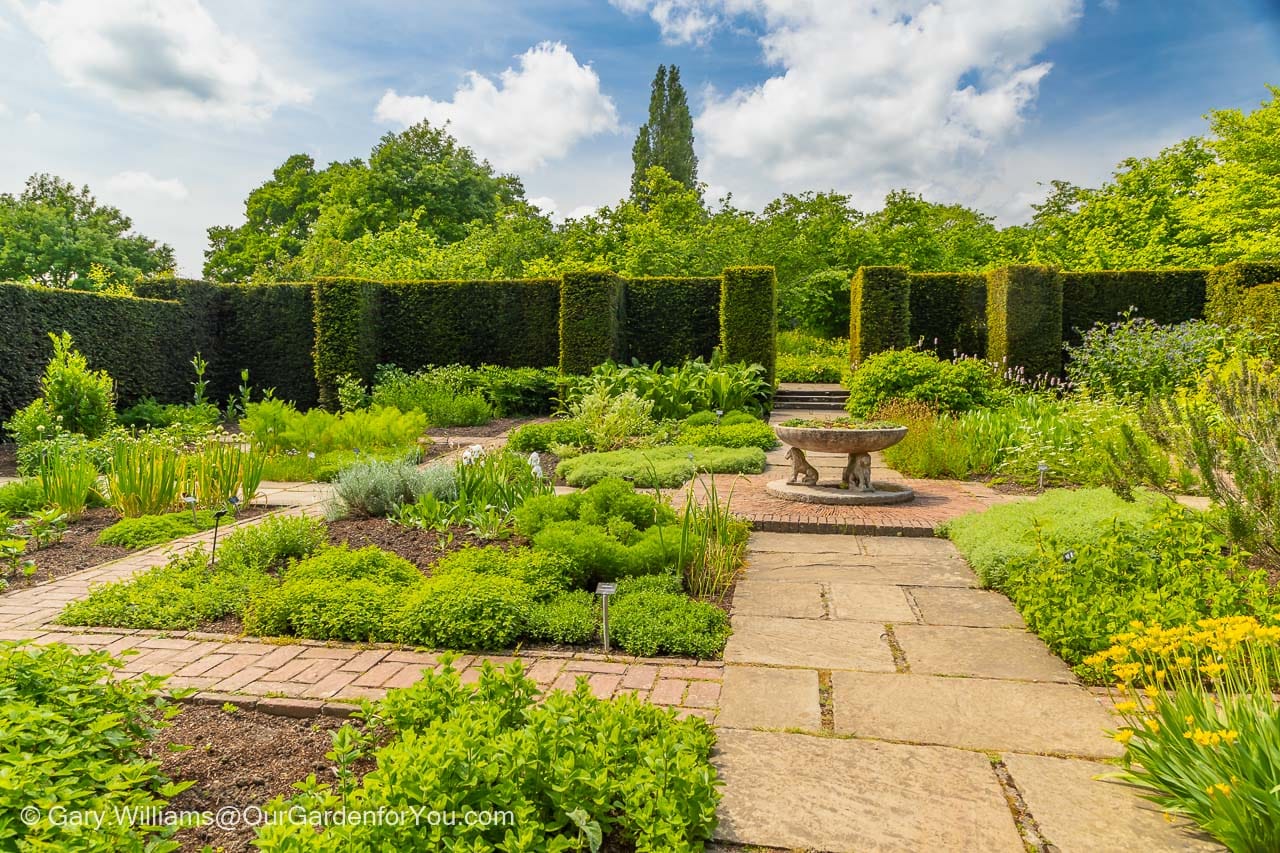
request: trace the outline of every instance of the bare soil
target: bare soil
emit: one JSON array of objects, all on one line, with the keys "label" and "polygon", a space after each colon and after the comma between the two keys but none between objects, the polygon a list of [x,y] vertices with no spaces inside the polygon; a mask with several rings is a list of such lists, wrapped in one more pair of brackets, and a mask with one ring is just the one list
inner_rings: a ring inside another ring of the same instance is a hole
[{"label": "bare soil", "polygon": [[[293,783],[314,772],[319,782],[334,782],[333,763],[324,756],[332,747],[331,733],[342,725],[342,720],[325,716],[297,719],[241,709],[231,713],[213,705],[187,705],[169,727],[143,749],[147,756],[160,763],[160,772],[174,781],[194,781],[193,785],[170,801],[171,811],[196,811],[217,813],[220,808],[262,805],[279,795],[291,795]],[[218,851],[251,851],[255,831],[249,826],[223,830],[211,824],[182,830],[176,836],[184,851],[199,851],[207,845]]]},{"label": "bare soil", "polygon": [[0,476],[7,477],[14,477],[18,476],[17,463],[17,449],[16,444],[10,443],[0,444]]},{"label": "bare soil", "polygon": [[348,543],[353,549],[372,545],[393,552],[417,566],[426,575],[431,575],[431,566],[446,554],[471,546],[493,545],[506,549],[530,544],[527,538],[516,535],[504,540],[483,540],[473,535],[464,527],[451,528],[447,535],[432,531],[407,527],[379,518],[350,518],[328,522],[329,542],[334,545]]},{"label": "bare soil", "polygon": [[[100,532],[120,520],[121,516],[111,508],[90,508],[77,520],[71,523],[60,541],[27,554],[25,558],[34,560],[37,569],[33,575],[8,577],[8,587],[0,592],[0,597],[8,592],[26,588],[135,553],[133,549],[116,546],[96,544]],[[276,508],[256,505],[240,509],[237,521],[259,516]]]}]

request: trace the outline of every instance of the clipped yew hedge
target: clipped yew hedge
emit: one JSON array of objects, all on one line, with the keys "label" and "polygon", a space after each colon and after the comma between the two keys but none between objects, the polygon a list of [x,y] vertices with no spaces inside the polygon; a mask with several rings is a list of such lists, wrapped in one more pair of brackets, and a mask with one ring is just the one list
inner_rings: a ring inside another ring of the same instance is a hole
[{"label": "clipped yew hedge", "polygon": [[686,359],[698,357],[708,358],[719,343],[719,301],[722,277],[644,277],[628,279],[625,283],[625,357],[647,363],[677,364]]},{"label": "clipped yew hedge", "polygon": [[1012,266],[989,272],[987,288],[987,325],[988,343],[987,356],[990,361],[1015,369],[1021,369],[1028,378],[1044,375],[1056,376],[1062,371],[1062,337],[1063,291],[1062,279],[1054,268],[1042,266]]},{"label": "clipped yew hedge", "polygon": [[115,379],[118,401],[127,405],[148,394],[169,402],[190,399],[193,376],[190,360],[202,342],[206,341],[204,318],[190,307],[178,302],[4,283],[0,285],[0,423],[39,396],[39,383],[53,349],[48,333],[70,332],[77,349],[85,355],[92,368],[106,370]]},{"label": "clipped yew hedge", "polygon": [[1082,334],[1097,322],[1110,323],[1132,307],[1136,315],[1163,324],[1176,324],[1204,316],[1208,270],[1189,269],[1185,270],[1129,270],[1061,271],[1063,312],[1062,331],[1065,340],[1077,344]]},{"label": "clipped yew hedge", "polygon": [[728,362],[757,363],[765,367],[767,381],[772,384],[776,377],[777,287],[775,269],[767,266],[725,268],[720,295],[720,341],[722,352]]},{"label": "clipped yew hedge", "polygon": [[1205,318],[1211,322],[1226,325],[1240,324],[1243,318],[1241,311],[1244,298],[1249,290],[1259,285],[1280,281],[1280,261],[1268,263],[1252,262],[1232,262],[1210,270],[1207,275]]},{"label": "clipped yew hedge", "polygon": [[910,273],[909,306],[909,339],[912,344],[918,343],[946,358],[962,355],[983,356],[987,349],[986,326],[987,283],[982,273],[930,273]]},{"label": "clipped yew hedge", "polygon": [[242,369],[250,369],[250,382],[257,388],[273,387],[275,395],[304,407],[314,406],[318,399],[314,361],[313,286],[308,283],[229,284],[183,279],[138,283],[133,288],[139,296],[183,302],[193,317],[203,318],[193,333],[199,336],[195,346],[209,365],[206,374],[208,397],[221,402],[238,391]]},{"label": "clipped yew hedge", "polygon": [[889,349],[898,349],[908,346],[913,342],[910,336],[910,302],[911,280],[907,268],[899,266],[860,267],[854,277],[851,286],[850,339],[850,362],[857,365],[874,353]]},{"label": "clipped yew hedge", "polygon": [[569,374],[585,374],[605,360],[622,358],[624,350],[622,327],[624,288],[622,279],[611,271],[597,270],[565,273],[561,284],[558,325],[559,333],[559,366],[562,372]]}]

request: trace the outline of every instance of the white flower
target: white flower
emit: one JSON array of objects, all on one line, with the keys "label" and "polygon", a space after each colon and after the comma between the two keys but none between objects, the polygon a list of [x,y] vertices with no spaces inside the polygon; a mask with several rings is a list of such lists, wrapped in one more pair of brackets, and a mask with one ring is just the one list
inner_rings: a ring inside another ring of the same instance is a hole
[{"label": "white flower", "polygon": [[315,459],[317,454],[313,451],[309,451],[307,455],[308,455],[308,459]]},{"label": "white flower", "polygon": [[462,464],[468,465],[480,460],[485,454],[485,450],[482,444],[473,444],[464,451],[462,458]]},{"label": "white flower", "polygon": [[528,463],[534,476],[538,478],[543,478],[544,474],[540,459],[540,455],[536,450],[529,455]]}]

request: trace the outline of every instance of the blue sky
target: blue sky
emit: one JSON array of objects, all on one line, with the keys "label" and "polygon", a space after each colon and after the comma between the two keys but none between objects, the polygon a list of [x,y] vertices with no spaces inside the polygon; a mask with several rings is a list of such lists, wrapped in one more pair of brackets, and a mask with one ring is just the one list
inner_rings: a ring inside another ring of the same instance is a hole
[{"label": "blue sky", "polygon": [[240,222],[244,196],[292,152],[307,151],[321,162],[365,156],[380,135],[422,117],[451,122],[458,136],[501,168],[521,174],[530,197],[562,217],[614,202],[627,191],[634,129],[645,119],[649,81],[658,62],[679,64],[694,111],[702,175],[713,199],[731,191],[736,204],[757,209],[782,192],[837,189],[871,210],[890,188],[914,188],[933,200],[969,203],[1009,223],[1023,220],[1051,178],[1096,185],[1125,156],[1147,154],[1204,128],[1203,113],[1216,108],[1251,108],[1269,96],[1264,84],[1280,84],[1280,3],[1257,0],[846,0],[507,0],[358,2],[207,0],[0,0],[0,129],[6,140],[0,164],[0,191],[17,192],[28,174],[48,170],[90,187],[133,217],[139,230],[176,247],[182,273],[198,275],[207,226]]}]

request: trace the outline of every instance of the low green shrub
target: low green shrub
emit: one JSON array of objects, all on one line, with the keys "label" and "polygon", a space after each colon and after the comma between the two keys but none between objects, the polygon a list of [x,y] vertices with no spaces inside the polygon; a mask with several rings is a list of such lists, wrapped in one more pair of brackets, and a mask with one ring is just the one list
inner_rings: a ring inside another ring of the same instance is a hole
[{"label": "low green shrub", "polygon": [[240,528],[219,544],[216,567],[209,566],[209,556],[199,549],[175,555],[168,563],[131,578],[94,587],[87,598],[69,604],[56,619],[62,625],[94,625],[141,629],[194,630],[203,623],[216,621],[228,616],[241,616],[250,600],[274,586],[276,581],[268,571],[280,569],[287,561],[304,558],[319,548],[326,538],[325,527],[319,520],[299,517],[271,517],[262,522]]},{"label": "low green shrub", "polygon": [[637,491],[634,487],[619,478],[611,477],[602,480],[584,490],[563,495],[546,494],[528,499],[516,511],[516,531],[531,537],[552,522],[578,520],[601,527],[624,523],[641,532],[652,526],[672,523],[675,517],[668,504],[654,495]]},{"label": "low green shrub", "polygon": [[164,428],[176,425],[191,427],[212,428],[222,421],[222,414],[216,406],[208,402],[197,405],[171,404],[160,404],[152,397],[145,397],[118,414],[118,422],[123,426],[138,429]]},{"label": "low green shrub", "polygon": [[556,473],[572,486],[581,488],[592,485],[608,477],[620,477],[642,488],[674,488],[686,483],[699,472],[757,474],[765,469],[765,452],[757,446],[739,448],[676,446],[641,449],[630,449],[588,454],[561,461]]},{"label": "low green shrub", "polygon": [[373,546],[352,550],[345,546],[322,548],[312,556],[291,565],[283,573],[281,583],[251,600],[244,614],[244,626],[247,633],[263,636],[289,635],[322,640],[378,641],[390,639],[390,623],[406,590],[422,578],[416,567],[401,557]]},{"label": "low green shrub", "polygon": [[94,587],[87,598],[69,603],[55,621],[64,625],[90,625],[140,629],[195,630],[203,624],[242,614],[249,600],[274,586],[275,580],[260,567],[220,559],[225,556],[220,545],[218,566],[210,566],[208,553],[198,549],[184,552],[171,558],[169,562],[132,578]]},{"label": "low green shrub", "polygon": [[414,462],[404,461],[391,462],[376,460],[367,460],[352,465],[339,472],[333,479],[338,514],[360,517],[385,517],[392,514],[402,505],[415,503],[422,494],[432,494],[443,501],[455,498],[457,489],[451,466],[435,466],[431,469],[420,469]]},{"label": "low green shrub", "polygon": [[[357,782],[349,777],[331,786],[309,778],[290,799],[276,798],[266,809],[277,818],[266,821],[253,844],[265,853],[319,850],[552,850],[623,849],[646,853],[701,849],[711,838],[719,795],[710,755],[714,740],[713,729],[700,719],[677,720],[670,712],[628,696],[612,701],[597,700],[584,684],[571,694],[555,691],[538,703],[536,686],[515,662],[503,674],[486,665],[476,685],[463,685],[451,666],[404,690],[394,690],[371,712],[374,723],[384,723],[393,735],[372,755],[371,770]],[[326,827],[322,833],[304,822],[284,819],[285,814],[345,811],[405,813],[424,806],[456,818],[448,821],[351,821]],[[361,736],[349,728],[335,738],[335,752],[360,740]],[[471,820],[466,816],[511,813],[513,821]]]},{"label": "low green shrub", "polygon": [[944,523],[940,528],[954,543],[976,572],[984,586],[1000,588],[1007,577],[1008,567],[1017,560],[1034,553],[1039,536],[1051,537],[1068,548],[1098,535],[1099,531],[1118,523],[1141,527],[1151,522],[1168,501],[1159,495],[1139,492],[1135,502],[1124,501],[1107,487],[1076,490],[1054,489],[1030,501],[1018,501],[994,505],[985,511],[968,514]]},{"label": "low green shrub", "polygon": [[432,575],[437,576],[460,572],[481,575],[514,578],[526,584],[533,598],[538,601],[544,601],[582,583],[584,578],[568,558],[560,554],[522,548],[505,550],[494,546],[466,548],[443,557],[432,566]]},{"label": "low green shrub", "polygon": [[535,641],[560,644],[585,645],[592,642],[597,632],[599,620],[599,607],[595,595],[585,589],[560,593],[547,601],[535,603],[530,611],[527,629],[528,637]]},{"label": "low green shrub", "polygon": [[137,549],[171,541],[177,538],[213,528],[215,520],[212,510],[200,510],[195,513],[179,512],[122,519],[99,533],[97,544]]},{"label": "low green shrub", "polygon": [[16,516],[31,513],[43,507],[45,502],[44,491],[38,478],[25,478],[18,481],[0,485],[0,513],[5,513]]},{"label": "low green shrub", "polygon": [[291,451],[321,455],[336,451],[368,452],[379,450],[413,447],[427,428],[427,418],[420,411],[403,412],[393,407],[378,406],[335,415],[322,409],[313,409],[303,413],[284,401],[269,399],[247,404],[245,416],[240,421],[241,431],[256,448],[273,455]]},{"label": "low green shrub", "polygon": [[729,621],[724,611],[710,604],[690,599],[681,594],[650,589],[630,591],[621,588],[610,610],[610,636],[619,648],[636,655],[649,656],[661,653],[700,659],[713,659],[719,657],[730,634]]},{"label": "low green shrub", "polygon": [[[170,799],[193,783],[170,783],[159,771],[159,762],[144,759],[141,747],[156,736],[176,710],[159,690],[165,679],[143,674],[132,678],[119,678],[119,661],[104,652],[80,654],[67,646],[0,643],[0,707],[4,707],[3,740],[0,762],[0,846],[7,850],[72,850],[105,853],[122,850],[170,850],[179,847],[171,838],[178,827],[158,825],[152,821],[116,819],[112,815],[160,813]],[[80,814],[105,816],[102,822],[69,819]],[[24,818],[34,808],[36,820]]]},{"label": "low green shrub", "polygon": [[442,649],[499,649],[511,647],[525,633],[534,602],[531,590],[524,582],[515,578],[458,571],[431,578],[423,582],[407,594],[396,620],[399,637],[406,642]]},{"label": "low green shrub", "polygon": [[966,358],[946,362],[930,352],[914,349],[899,349],[879,352],[865,359],[845,382],[850,394],[845,408],[855,417],[867,417],[888,400],[901,399],[923,402],[943,412],[963,412],[971,409],[998,405],[1008,399],[1009,392],[1003,379],[993,367],[984,362]]},{"label": "low green shrub", "polygon": [[1085,333],[1079,346],[1068,347],[1067,375],[1077,388],[1091,396],[1122,400],[1139,399],[1170,393],[1179,388],[1194,386],[1211,361],[1220,360],[1227,351],[1231,336],[1227,329],[1197,320],[1166,326],[1127,313],[1111,324],[1098,323]]},{"label": "low green shrub", "polygon": [[676,531],[654,526],[640,533],[627,522],[619,521],[602,527],[583,521],[559,521],[547,525],[532,538],[535,549],[565,555],[578,570],[589,578],[588,583],[614,580],[621,577],[655,573],[674,564],[677,554],[678,537]]},{"label": "low green shrub", "polygon": [[679,419],[700,411],[722,411],[745,410],[761,416],[766,411],[772,395],[772,383],[768,381],[765,368],[757,363],[752,365],[725,363],[717,358],[707,364],[701,358],[669,366],[639,364],[619,365],[611,361],[596,366],[588,376],[565,376],[564,400],[571,407],[584,397],[593,394],[608,398],[632,393],[651,404],[651,416],[657,419]]},{"label": "low green shrub", "polygon": [[690,424],[688,419],[681,423],[675,432],[674,443],[686,446],[737,448],[756,447],[766,451],[777,447],[779,443],[771,426],[761,421],[753,419],[745,422],[737,420],[730,421],[733,412],[718,424]]},{"label": "low green shrub", "polygon": [[86,358],[74,348],[71,335],[64,330],[59,336],[49,332],[53,345],[53,354],[41,381],[41,396],[61,430],[79,434],[91,439],[104,433],[112,427],[115,421],[114,398],[114,382],[105,370],[91,370]]},{"label": "low green shrub", "polygon": [[476,368],[459,365],[428,367],[411,374],[391,365],[380,365],[376,373],[372,401],[376,404],[394,406],[404,411],[417,410],[427,413],[433,425],[444,425],[431,416],[439,398],[466,398],[476,414],[483,412],[488,418],[548,414],[557,393],[558,371],[552,368],[509,368],[487,365]]},{"label": "low green shrub", "polygon": [[[822,383],[839,383],[849,366],[849,342],[847,338],[822,338],[799,331],[779,331],[777,338],[778,351],[776,368],[778,382]],[[846,299],[843,308],[848,312],[848,302],[849,276],[845,273],[842,277]],[[847,316],[842,325],[844,329],[848,328]]]},{"label": "low green shrub", "polygon": [[1102,674],[1087,665],[1080,666],[1086,657],[1109,647],[1112,637],[1128,629],[1131,624],[1187,625],[1202,619],[1252,614],[1269,623],[1280,610],[1263,570],[1249,571],[1244,556],[1228,551],[1227,542],[1186,509],[1174,505],[1165,507],[1140,528],[1122,524],[1103,525],[1091,535],[1075,541],[1041,534],[1032,553],[1010,562],[1001,588],[1017,606],[1029,628],[1085,678],[1097,681]]},{"label": "low green shrub", "polygon": [[585,446],[591,442],[589,433],[583,425],[576,420],[570,419],[562,419],[544,423],[535,423],[525,424],[515,429],[509,434],[507,446],[514,451],[526,453],[531,452],[545,452],[558,445]]}]

